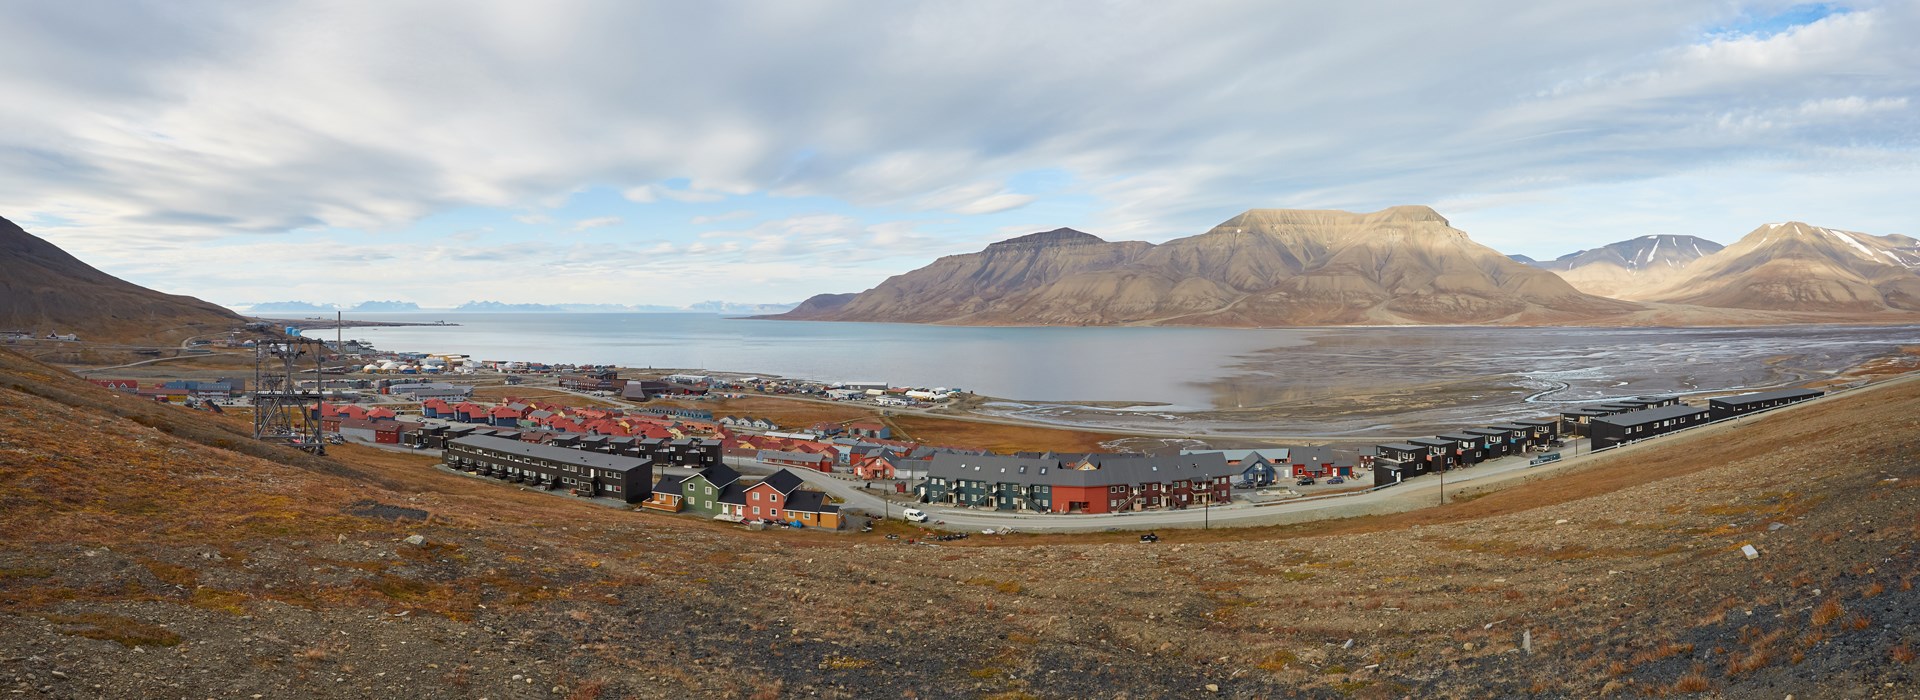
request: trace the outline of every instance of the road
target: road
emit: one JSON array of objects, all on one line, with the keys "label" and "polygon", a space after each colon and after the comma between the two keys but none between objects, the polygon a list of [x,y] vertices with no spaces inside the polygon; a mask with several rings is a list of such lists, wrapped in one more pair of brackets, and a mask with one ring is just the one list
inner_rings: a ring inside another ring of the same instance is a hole
[{"label": "road", "polygon": [[[1328,518],[1405,511],[1439,503],[1442,481],[1437,475],[1418,477],[1395,487],[1375,491],[1323,496],[1306,496],[1298,499],[1257,504],[1242,502],[1210,508],[1191,508],[1184,510],[1157,510],[1112,514],[1070,515],[1021,513],[972,509],[933,504],[894,503],[889,507],[896,515],[902,507],[918,507],[947,529],[976,531],[1009,527],[1028,532],[1072,532],[1266,525]],[[1561,454],[1572,455],[1576,443],[1582,454],[1545,465],[1529,467],[1530,456],[1505,457],[1446,473],[1443,485],[1450,491],[1463,484],[1481,485],[1520,476],[1550,472],[1588,461],[1584,439],[1565,448]],[[843,507],[881,513],[883,506],[881,499],[858,488],[858,483],[804,470],[791,470],[815,487],[844,501]],[[760,465],[766,470],[778,467]]]},{"label": "road", "polygon": [[[1237,503],[1208,509],[1162,510],[1118,514],[1084,515],[1025,514],[926,504],[917,506],[949,529],[964,530],[1011,527],[1022,531],[1073,532],[1219,526],[1254,526],[1408,511],[1440,504],[1442,490],[1449,492],[1462,485],[1497,488],[1516,485],[1525,479],[1668,443],[1672,436],[1661,436],[1592,454],[1586,440],[1575,440],[1562,449],[1560,461],[1529,467],[1529,457],[1515,455],[1436,475],[1421,476],[1392,487],[1375,491],[1296,499],[1270,504]],[[883,506],[879,498],[856,488],[853,484],[827,475],[796,470],[807,482],[845,501],[845,506],[879,512]],[[1708,435],[1749,425],[1753,418],[1802,409],[1853,393],[1863,387],[1830,392],[1826,396],[1739,418],[1700,426],[1673,435]],[[1889,379],[1870,386],[1920,380],[1919,373]]]}]

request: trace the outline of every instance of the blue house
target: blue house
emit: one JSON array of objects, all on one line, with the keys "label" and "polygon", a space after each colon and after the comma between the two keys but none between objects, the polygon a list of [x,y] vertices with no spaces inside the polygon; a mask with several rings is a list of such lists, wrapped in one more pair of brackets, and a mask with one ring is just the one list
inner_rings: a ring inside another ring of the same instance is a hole
[{"label": "blue house", "polygon": [[1244,488],[1255,488],[1273,485],[1287,472],[1287,464],[1290,452],[1290,448],[1270,448],[1264,449],[1210,450],[1181,450],[1183,455],[1210,453],[1220,453],[1230,466],[1239,468],[1239,477],[1235,484]]}]

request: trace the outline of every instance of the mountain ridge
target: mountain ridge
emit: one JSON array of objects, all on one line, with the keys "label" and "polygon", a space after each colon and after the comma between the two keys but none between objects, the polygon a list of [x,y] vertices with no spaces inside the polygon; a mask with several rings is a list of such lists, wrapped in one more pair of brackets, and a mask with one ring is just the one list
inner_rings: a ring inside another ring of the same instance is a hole
[{"label": "mountain ridge", "polygon": [[867,292],[812,299],[788,313],[768,318],[939,323],[967,325],[1213,325],[1226,326],[1565,322],[1632,314],[1643,306],[1583,293],[1549,272],[1528,267],[1474,241],[1430,207],[1409,204],[1366,213],[1325,210],[1251,209],[1200,234],[1156,244],[1137,241],[1110,242],[1067,227],[993,243],[979,252],[943,257],[924,267],[891,277]]},{"label": "mountain ridge", "polygon": [[168,294],[143,287],[107,274],[6,219],[0,217],[0,330],[22,330],[42,334],[50,332],[78,334],[84,340],[176,342],[187,337],[227,330],[245,323],[245,319],[226,308],[189,296]]}]

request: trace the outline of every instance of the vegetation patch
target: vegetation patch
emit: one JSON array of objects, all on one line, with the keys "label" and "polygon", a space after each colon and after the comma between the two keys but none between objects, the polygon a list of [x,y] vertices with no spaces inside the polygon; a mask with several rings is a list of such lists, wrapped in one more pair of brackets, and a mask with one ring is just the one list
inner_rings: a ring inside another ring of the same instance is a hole
[{"label": "vegetation patch", "polygon": [[180,644],[183,638],[164,628],[122,616],[102,613],[71,614],[46,614],[40,615],[49,622],[61,627],[60,632],[85,638],[114,642],[126,647],[168,647]]}]

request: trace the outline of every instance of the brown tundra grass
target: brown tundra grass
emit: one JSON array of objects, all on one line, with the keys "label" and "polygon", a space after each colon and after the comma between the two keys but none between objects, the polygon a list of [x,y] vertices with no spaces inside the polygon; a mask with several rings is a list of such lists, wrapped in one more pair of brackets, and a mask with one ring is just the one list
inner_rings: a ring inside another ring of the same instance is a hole
[{"label": "brown tundra grass", "polygon": [[1813,612],[1811,619],[1812,624],[1818,627],[1823,627],[1840,618],[1844,611],[1837,599],[1830,598]]}]

